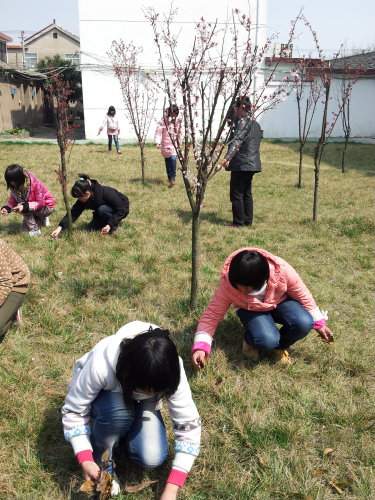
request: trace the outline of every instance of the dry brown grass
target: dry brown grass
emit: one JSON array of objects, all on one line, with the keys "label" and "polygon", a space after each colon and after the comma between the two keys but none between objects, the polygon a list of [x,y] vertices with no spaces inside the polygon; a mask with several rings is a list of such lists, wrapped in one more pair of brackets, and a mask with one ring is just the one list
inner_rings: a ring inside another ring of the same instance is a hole
[{"label": "dry brown grass", "polygon": [[[343,485],[345,500],[369,500],[375,497],[374,409],[373,262],[373,199],[372,188],[373,146],[350,145],[348,163],[353,170],[340,174],[338,145],[329,145],[322,170],[318,225],[312,224],[313,169],[303,169],[304,189],[296,190],[298,154],[296,144],[263,143],[262,148],[263,172],[254,178],[255,221],[252,229],[228,230],[222,225],[230,221],[229,174],[221,172],[209,183],[201,225],[201,284],[198,310],[189,311],[190,243],[190,212],[180,175],[175,188],[169,190],[161,153],[148,148],[147,185],[141,186],[138,148],[126,146],[121,157],[107,154],[104,146],[75,146],[70,163],[71,185],[77,172],[86,172],[103,184],[116,187],[130,198],[131,214],[112,238],[84,232],[90,214],[85,214],[77,221],[72,237],[52,242],[46,229],[38,239],[19,234],[16,216],[2,220],[2,237],[27,261],[36,285],[31,286],[23,310],[24,328],[12,328],[0,348],[1,365],[0,404],[1,455],[0,498],[38,500],[86,498],[75,492],[82,476],[69,444],[63,438],[59,410],[62,405],[74,361],[104,337],[114,333],[121,325],[136,319],[154,322],[171,330],[185,362],[193,393],[203,421],[203,448],[179,497],[188,500],[290,499],[294,493],[307,494],[315,500],[338,498],[327,481],[346,480],[351,486]],[[322,308],[330,311],[330,326],[337,338],[332,347],[322,344],[313,333],[292,348],[293,365],[286,369],[277,368],[267,355],[254,365],[241,356],[242,327],[232,310],[217,329],[213,352],[204,373],[194,374],[189,361],[194,332],[199,317],[217,287],[223,262],[232,251],[246,245],[264,248],[286,259],[296,268]],[[45,182],[57,199],[56,211],[51,215],[52,230],[65,213],[55,172],[58,160],[57,145],[1,145],[0,154],[2,172],[9,163],[20,163]],[[155,471],[142,472],[120,454],[118,473],[122,483],[133,484],[147,478],[158,479],[161,485],[136,495],[141,500],[157,499],[169,471],[173,454],[171,425],[165,417],[172,450],[167,463]],[[311,165],[311,146],[307,148],[306,166]],[[322,450],[330,446],[336,451],[323,457]],[[313,477],[314,470],[327,469],[326,473]],[[6,201],[5,184],[1,180],[1,190]],[[224,382],[215,385],[217,376]]]}]

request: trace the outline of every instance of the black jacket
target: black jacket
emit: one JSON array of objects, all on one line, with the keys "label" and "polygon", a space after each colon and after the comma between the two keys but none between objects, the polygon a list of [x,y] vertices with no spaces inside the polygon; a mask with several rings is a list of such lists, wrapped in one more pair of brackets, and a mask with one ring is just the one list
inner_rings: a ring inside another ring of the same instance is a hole
[{"label": "black jacket", "polygon": [[[91,183],[93,187],[93,197],[90,197],[87,202],[83,203],[78,199],[71,209],[72,221],[75,222],[84,210],[97,210],[101,205],[106,205],[112,208],[114,213],[113,218],[109,220],[108,225],[112,228],[117,226],[123,218],[124,219],[129,213],[129,200],[125,195],[110,187],[101,185],[95,180],[91,178]],[[65,229],[68,224],[67,219],[67,215],[64,217],[58,225]]]},{"label": "black jacket", "polygon": [[230,133],[228,140],[228,151],[224,158],[230,160],[229,166],[227,168],[228,171],[244,171],[261,172],[261,164],[259,151],[262,134],[261,128],[257,122],[251,119],[245,114],[235,121]]}]

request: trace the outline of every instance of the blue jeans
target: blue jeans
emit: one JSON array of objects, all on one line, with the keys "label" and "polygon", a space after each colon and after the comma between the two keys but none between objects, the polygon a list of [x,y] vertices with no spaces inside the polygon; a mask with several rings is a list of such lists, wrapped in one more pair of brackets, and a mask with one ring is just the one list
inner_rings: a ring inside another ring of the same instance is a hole
[{"label": "blue jeans", "polygon": [[113,213],[114,213],[112,208],[106,205],[102,205],[97,209],[93,213],[93,218],[91,222],[87,225],[87,231],[99,231],[108,224],[109,220],[113,217]]},{"label": "blue jeans", "polygon": [[[100,467],[102,454],[108,449],[112,459],[113,449],[118,447],[120,439],[125,436],[129,458],[141,468],[154,468],[162,464],[166,458],[168,446],[164,424],[159,410],[155,410],[156,398],[151,398],[138,402],[134,401],[134,411],[127,409],[124,404],[122,393],[107,391],[102,390],[91,405],[91,415],[94,419],[91,435],[91,441],[93,448],[93,458]],[[113,476],[114,468],[111,461],[106,470]]]},{"label": "blue jeans", "polygon": [[112,139],[113,137],[115,144],[117,152],[120,149],[118,139],[118,135],[108,135],[108,150],[111,151],[112,149]]},{"label": "blue jeans", "polygon": [[169,158],[165,158],[166,172],[167,172],[168,180],[175,179],[176,175],[176,156],[170,156]]},{"label": "blue jeans", "polygon": [[[304,309],[302,305],[292,299],[288,298],[282,302],[273,310],[269,312],[261,312],[249,311],[241,308],[236,312],[245,329],[244,339],[250,346],[259,351],[268,351],[274,349],[287,349],[297,341],[305,337],[313,329],[314,322],[310,313]],[[279,331],[275,323],[283,325]]]}]

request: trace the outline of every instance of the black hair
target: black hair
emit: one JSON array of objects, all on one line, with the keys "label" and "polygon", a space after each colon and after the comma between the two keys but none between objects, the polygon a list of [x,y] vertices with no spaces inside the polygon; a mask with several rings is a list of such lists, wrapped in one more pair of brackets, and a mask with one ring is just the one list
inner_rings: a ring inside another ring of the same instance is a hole
[{"label": "black hair", "polygon": [[174,113],[176,113],[178,117],[179,113],[179,108],[177,104],[173,104],[173,105],[166,109],[168,116],[173,116]]},{"label": "black hair", "polygon": [[88,175],[84,174],[78,174],[79,180],[75,182],[71,190],[71,193],[72,197],[77,198],[85,196],[85,195],[88,190],[91,194],[93,191],[93,189],[90,178]]},{"label": "black hair", "polygon": [[247,112],[251,109],[251,103],[249,97],[245,96],[241,96],[243,97],[238,97],[236,100],[235,106],[236,106],[243,109]]},{"label": "black hair", "polygon": [[108,114],[109,116],[111,112],[114,111],[116,115],[116,111],[114,106],[109,106],[108,111],[107,115]]},{"label": "black hair", "polygon": [[[26,174],[23,168],[17,164],[10,164],[6,169],[4,175],[5,180],[7,184],[7,189],[18,190],[25,185],[26,181]],[[12,186],[11,182],[16,182],[16,187]]]},{"label": "black hair", "polygon": [[261,289],[266,281],[269,279],[269,265],[267,260],[260,252],[249,250],[243,250],[234,256],[230,264],[229,269],[228,277],[231,285],[235,288],[239,285],[252,287],[255,291]]},{"label": "black hair", "polygon": [[169,331],[158,328],[154,329],[149,330],[139,334],[132,339],[124,339],[120,345],[120,353],[116,367],[116,376],[122,388],[124,404],[129,409],[133,409],[133,392],[137,389],[144,391],[153,391],[156,396],[165,395],[166,399],[176,392],[180,381],[180,369],[178,353],[175,345],[169,336]]}]

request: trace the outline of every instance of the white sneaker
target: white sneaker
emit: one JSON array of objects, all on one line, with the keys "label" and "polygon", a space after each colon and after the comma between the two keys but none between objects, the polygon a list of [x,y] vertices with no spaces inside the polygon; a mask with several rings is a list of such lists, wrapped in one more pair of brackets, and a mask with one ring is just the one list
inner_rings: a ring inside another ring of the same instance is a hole
[{"label": "white sneaker", "polygon": [[29,235],[32,236],[37,236],[41,235],[41,233],[40,229],[36,230],[29,231]]},{"label": "white sneaker", "polygon": [[44,226],[46,227],[50,227],[51,225],[49,219],[49,217],[45,217]]},{"label": "white sneaker", "polygon": [[117,477],[118,476],[114,476],[112,481],[111,494],[112,497],[120,495],[119,494],[121,489],[119,481]]}]

